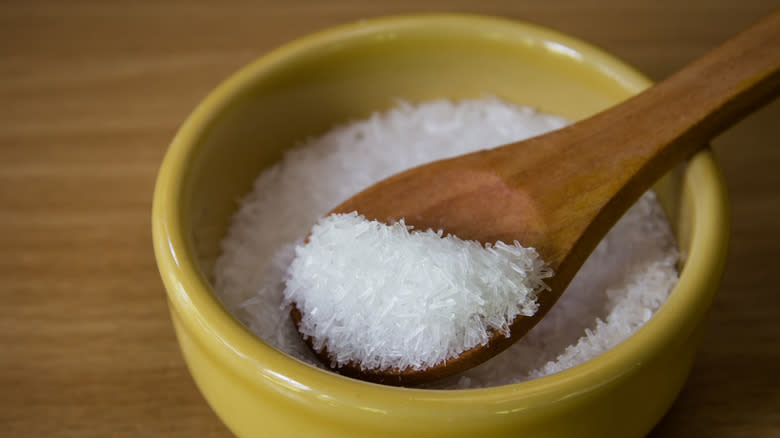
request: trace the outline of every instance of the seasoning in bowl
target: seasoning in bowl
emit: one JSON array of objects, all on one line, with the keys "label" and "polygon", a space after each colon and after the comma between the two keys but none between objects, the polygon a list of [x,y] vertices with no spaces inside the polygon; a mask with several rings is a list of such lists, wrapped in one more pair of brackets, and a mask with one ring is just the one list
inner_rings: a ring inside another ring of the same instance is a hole
[{"label": "seasoning in bowl", "polygon": [[[436,101],[414,106],[403,102],[388,112],[338,127],[287,152],[284,159],[258,177],[253,191],[244,199],[223,242],[223,252],[216,265],[216,291],[222,301],[253,332],[281,350],[315,364],[316,360],[297,334],[284,305],[285,280],[290,281],[289,269],[295,256],[295,247],[325,212],[354,193],[390,175],[422,163],[467,153],[479,148],[513,142],[565,126],[567,120],[490,98],[458,102]],[[486,364],[430,386],[454,388],[488,386],[514,382],[555,372],[589,359],[622,341],[641,325],[660,306],[676,280],[676,252],[672,234],[652,193],[645,194],[605,238],[554,308],[526,337]],[[424,360],[439,360],[451,352],[450,347],[438,343]],[[531,310],[534,293],[543,293],[538,283],[530,282],[526,312]],[[483,322],[460,321],[459,335]],[[426,331],[434,326],[417,326],[408,329]],[[377,345],[368,345],[365,350],[375,354]],[[394,280],[402,282],[407,276],[396,273]]]}]

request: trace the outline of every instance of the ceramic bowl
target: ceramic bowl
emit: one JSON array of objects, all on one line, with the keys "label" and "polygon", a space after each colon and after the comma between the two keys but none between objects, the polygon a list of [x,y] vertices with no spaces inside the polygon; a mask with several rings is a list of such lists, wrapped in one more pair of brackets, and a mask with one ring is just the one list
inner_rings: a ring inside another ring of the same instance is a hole
[{"label": "ceramic bowl", "polygon": [[672,221],[684,259],[680,281],[658,313],[629,339],[601,356],[566,371],[527,382],[484,389],[456,390],[429,390],[387,387],[354,380],[312,367],[271,347],[244,328],[218,301],[211,286],[213,264],[238,198],[249,192],[253,179],[297,141],[322,133],[334,125],[394,106],[398,98],[416,102],[440,98],[456,99],[491,95],[577,120],[632,96],[651,84],[644,76],[614,57],[577,39],[534,25],[497,18],[456,15],[426,15],[374,19],[327,30],[283,46],[238,71],[209,95],[184,123],[169,148],[158,176],[153,209],[154,246],[178,341],[195,382],[222,421],[238,436],[378,437],[472,437],[477,436],[590,437],[629,437],[646,435],[672,405],[691,367],[703,321],[721,276],[726,250],[728,219],[724,184],[713,156],[707,148],[695,155],[684,168],[669,174],[655,187]]}]

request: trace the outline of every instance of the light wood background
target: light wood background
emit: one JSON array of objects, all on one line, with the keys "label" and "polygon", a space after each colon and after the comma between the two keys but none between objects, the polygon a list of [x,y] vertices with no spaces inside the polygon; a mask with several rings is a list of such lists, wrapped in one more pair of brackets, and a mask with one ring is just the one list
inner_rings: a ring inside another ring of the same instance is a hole
[{"label": "light wood background", "polygon": [[[0,436],[21,437],[191,437],[221,437],[230,435],[198,393],[178,352],[152,252],[150,230],[150,209],[155,172],[176,129],[201,98],[231,72],[279,44],[330,25],[378,15],[427,11],[466,11],[518,18],[557,28],[608,49],[658,80],[780,4],[762,0],[617,0],[473,1],[399,0],[376,2],[354,0],[318,1],[29,1],[0,0]],[[780,101],[751,116],[713,143],[724,169],[733,205],[731,251],[725,275],[693,373],[673,408],[652,433],[653,437],[780,437],[780,197]]]}]

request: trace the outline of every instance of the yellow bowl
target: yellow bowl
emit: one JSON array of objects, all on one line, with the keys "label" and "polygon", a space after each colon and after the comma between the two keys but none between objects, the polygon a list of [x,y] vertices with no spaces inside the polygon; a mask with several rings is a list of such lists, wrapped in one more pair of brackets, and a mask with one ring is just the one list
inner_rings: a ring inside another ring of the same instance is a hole
[{"label": "yellow bowl", "polygon": [[326,131],[331,126],[393,106],[399,97],[413,102],[445,97],[453,99],[491,95],[576,119],[595,113],[649,86],[649,81],[624,63],[590,45],[548,29],[504,19],[457,15],[424,15],[369,20],[329,30],[288,44],[249,65],[224,82],[199,105],[174,138],[160,171],[154,196],[153,223],[155,251],[181,349],[196,383],[217,414],[238,436],[397,437],[464,437],[509,435],[543,437],[628,437],[645,435],[670,407],[690,370],[703,320],[717,286],[725,258],[728,226],[725,188],[712,154],[703,149],[683,169],[669,174],[655,187],[672,220],[685,260],[679,283],[658,313],[633,336],[605,354],[566,371],[527,382],[484,389],[438,391],[384,387],[338,376],[298,361],[259,340],[226,311],[212,292],[211,271],[236,200],[248,192],[255,177],[295,142]]}]

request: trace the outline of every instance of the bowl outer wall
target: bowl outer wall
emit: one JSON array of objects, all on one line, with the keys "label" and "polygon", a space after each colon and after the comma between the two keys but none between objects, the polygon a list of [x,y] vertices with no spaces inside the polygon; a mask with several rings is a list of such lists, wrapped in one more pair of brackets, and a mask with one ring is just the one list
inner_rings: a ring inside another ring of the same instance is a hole
[{"label": "bowl outer wall", "polygon": [[[238,435],[389,436],[404,433],[410,436],[465,436],[475,434],[532,433],[536,436],[642,436],[657,422],[675,398],[691,366],[700,326],[717,286],[725,258],[728,225],[724,184],[711,152],[704,150],[692,159],[682,177],[681,203],[674,194],[658,193],[679,210],[678,238],[688,259],[677,287],[661,310],[631,338],[605,354],[564,372],[519,384],[476,390],[440,391],[385,387],[348,379],[315,368],[287,356],[258,340],[222,307],[214,295],[196,254],[199,239],[193,237],[193,192],[190,185],[204,174],[207,164],[196,159],[205,149],[204,137],[221,135],[218,126],[249,92],[258,93],[258,78],[301,62],[317,64],[323,57],[338,56],[356,40],[367,45],[362,53],[368,53],[374,44],[391,43],[414,33],[418,40],[456,35],[482,45],[489,39],[537,52],[536,61],[574,66],[572,75],[592,75],[583,80],[608,83],[617,91],[594,105],[606,107],[649,85],[647,79],[611,56],[573,38],[535,26],[497,18],[440,14],[376,19],[336,28],[290,43],[242,69],[206,98],[180,129],[167,154],[158,176],[153,209],[154,243],[159,269],[167,290],[173,321],[184,356],[201,391],[226,424]],[[266,87],[285,88],[303,76],[276,74],[279,79]],[[593,108],[575,106],[562,115],[578,119],[593,112]],[[353,116],[365,115],[376,101],[357,101]],[[415,97],[422,99],[434,97],[443,91],[434,89]],[[497,95],[518,101],[507,90],[499,89]],[[224,224],[213,227],[212,235],[224,234]],[[325,130],[333,120],[322,120],[316,129]],[[669,190],[681,188],[667,176]],[[279,155],[261,157],[267,164]],[[331,84],[328,94],[344,86]],[[463,90],[461,98],[476,91]]]}]

